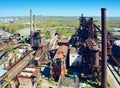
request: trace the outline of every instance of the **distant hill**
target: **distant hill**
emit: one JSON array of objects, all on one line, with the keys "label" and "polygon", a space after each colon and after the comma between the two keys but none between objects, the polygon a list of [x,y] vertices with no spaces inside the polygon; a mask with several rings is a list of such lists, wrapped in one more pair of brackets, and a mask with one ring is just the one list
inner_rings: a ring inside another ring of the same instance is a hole
[{"label": "distant hill", "polygon": [[[81,16],[49,16],[37,15],[38,18],[79,18]],[[20,20],[20,18],[24,19],[28,19],[30,17],[28,16],[10,16],[8,17],[0,17],[0,19],[11,18],[19,18]],[[114,17],[116,16],[112,17],[107,17],[108,20],[120,20],[120,17]],[[102,17],[98,16],[89,16],[92,17],[95,19],[100,19]]]}]

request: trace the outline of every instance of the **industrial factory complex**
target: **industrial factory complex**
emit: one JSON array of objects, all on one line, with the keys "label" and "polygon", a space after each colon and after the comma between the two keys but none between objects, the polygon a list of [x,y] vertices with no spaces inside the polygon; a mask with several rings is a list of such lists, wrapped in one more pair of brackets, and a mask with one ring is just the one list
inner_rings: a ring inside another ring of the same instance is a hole
[{"label": "industrial factory complex", "polygon": [[[30,34],[23,42],[22,37],[19,33],[17,33],[13,34],[13,35],[4,31],[0,30],[2,34],[0,34],[0,88],[120,88],[120,38],[113,35],[112,31],[107,31],[106,20],[106,9],[102,7],[101,12],[101,25],[100,27],[96,25],[94,21],[96,21],[91,17],[85,17],[82,13],[79,19],[79,27],[76,31],[75,34],[68,38],[62,38],[60,33],[56,31],[55,32],[51,38],[52,39],[45,39],[41,31],[42,30],[37,30],[36,25],[37,16],[33,15],[32,10],[30,10],[30,30]],[[90,87],[91,84],[94,87]],[[26,44],[24,43],[27,42]],[[89,86],[87,87],[84,86]]]}]

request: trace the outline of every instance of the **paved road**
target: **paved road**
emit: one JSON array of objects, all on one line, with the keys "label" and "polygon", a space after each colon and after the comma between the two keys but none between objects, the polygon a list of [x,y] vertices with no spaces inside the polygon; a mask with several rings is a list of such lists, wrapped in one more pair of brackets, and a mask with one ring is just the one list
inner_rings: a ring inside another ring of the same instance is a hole
[{"label": "paved road", "polygon": [[0,35],[7,36],[9,37],[11,34],[7,32],[3,31],[5,30],[0,29]]},{"label": "paved road", "polygon": [[26,35],[30,35],[30,29],[28,28],[24,28],[26,29],[22,29],[17,32],[24,36],[24,35],[28,36]]},{"label": "paved road", "polygon": [[[62,88],[64,87],[69,88],[80,88],[78,87],[79,83],[79,79],[77,77],[71,76],[72,77],[67,77],[63,78],[63,82],[61,84]],[[59,86],[60,84],[60,79],[59,81]]]},{"label": "paved road", "polygon": [[[57,88],[57,86],[55,86],[47,82],[49,81],[42,79],[42,84],[41,88]],[[73,87],[61,87],[64,88],[75,88]]]},{"label": "paved road", "polygon": [[73,78],[75,79],[75,88],[79,88],[79,78],[77,77]]},{"label": "paved road", "polygon": [[[115,75],[118,75],[114,73],[115,71],[110,64],[108,64],[107,71],[107,79],[110,85],[110,88],[120,88],[120,76],[117,76],[117,80],[116,81]],[[109,70],[109,68],[110,68],[110,69]],[[114,74],[114,75],[113,76],[113,74]],[[118,82],[119,82],[119,83],[118,84]]]},{"label": "paved road", "polygon": [[49,81],[42,79],[42,84],[41,88],[57,88],[57,86],[55,86],[47,82]]}]

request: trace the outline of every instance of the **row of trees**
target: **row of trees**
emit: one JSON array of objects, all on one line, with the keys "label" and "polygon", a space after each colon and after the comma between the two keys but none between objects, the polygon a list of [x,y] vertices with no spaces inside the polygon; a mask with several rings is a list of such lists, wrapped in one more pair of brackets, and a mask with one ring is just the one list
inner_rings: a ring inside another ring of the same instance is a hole
[{"label": "row of trees", "polygon": [[18,30],[18,27],[15,25],[4,25],[2,29],[9,32],[14,33]]},{"label": "row of trees", "polygon": [[16,32],[20,29],[22,29],[26,27],[30,27],[29,26],[21,23],[12,23],[8,24],[2,24],[0,25],[0,29],[4,30],[11,33],[15,33]]},{"label": "row of trees", "polygon": [[[107,19],[107,28],[108,30],[112,30],[114,28],[120,28],[120,19],[116,19],[114,18],[112,19]],[[97,24],[95,25],[101,26],[101,20],[99,19],[95,19],[98,21],[94,23]]]}]

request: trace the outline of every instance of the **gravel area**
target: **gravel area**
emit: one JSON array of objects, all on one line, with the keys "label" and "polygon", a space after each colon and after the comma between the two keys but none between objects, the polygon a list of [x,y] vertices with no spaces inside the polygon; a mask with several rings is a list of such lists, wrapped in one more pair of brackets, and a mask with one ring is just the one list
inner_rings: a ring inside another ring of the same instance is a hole
[{"label": "gravel area", "polygon": [[25,36],[30,35],[30,29],[28,29],[30,28],[22,29],[17,32],[20,33],[20,34]]}]

